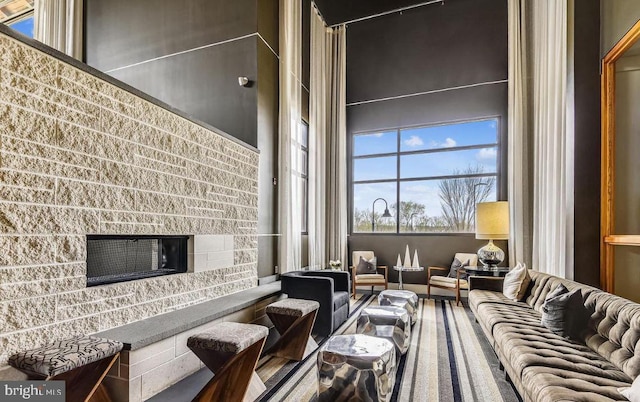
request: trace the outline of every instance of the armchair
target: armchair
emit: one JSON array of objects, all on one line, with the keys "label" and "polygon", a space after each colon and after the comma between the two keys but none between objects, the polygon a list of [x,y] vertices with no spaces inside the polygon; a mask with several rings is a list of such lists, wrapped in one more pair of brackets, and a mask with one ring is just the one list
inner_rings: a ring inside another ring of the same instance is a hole
[{"label": "armchair", "polygon": [[386,290],[388,287],[388,275],[387,266],[377,266],[376,269],[377,273],[373,274],[356,274],[357,265],[361,257],[367,260],[374,258],[375,256],[373,251],[354,251],[352,254],[352,265],[351,269],[352,287],[352,294],[355,298],[356,288],[358,286],[371,286],[372,294],[374,286],[383,286]]},{"label": "armchair", "polygon": [[335,271],[324,270],[320,271],[297,271],[282,273],[281,279],[282,292],[293,298],[319,301],[320,305],[312,331],[313,334],[325,337],[329,336],[343,323],[347,320],[350,311],[349,294],[350,284],[349,273],[344,271]]},{"label": "armchair", "polygon": [[[452,268],[436,267],[428,267],[427,274],[427,298],[430,298],[431,286],[449,291],[454,292],[456,296],[456,305],[459,305],[460,301],[461,290],[468,290],[468,282],[465,276],[464,267],[459,267],[456,271],[456,277],[451,277],[447,276],[451,269]],[[464,264],[468,261],[467,266],[477,266],[477,255],[468,253],[456,253],[454,259],[459,261]],[[445,273],[445,275],[431,275],[435,272]]]}]

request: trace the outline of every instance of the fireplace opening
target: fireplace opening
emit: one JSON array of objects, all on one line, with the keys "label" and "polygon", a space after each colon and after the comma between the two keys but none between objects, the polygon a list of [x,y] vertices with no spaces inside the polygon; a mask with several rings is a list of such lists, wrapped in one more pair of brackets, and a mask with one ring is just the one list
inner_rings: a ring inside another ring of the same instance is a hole
[{"label": "fireplace opening", "polygon": [[118,235],[87,235],[87,286],[94,286],[186,272],[187,268],[187,246],[188,236]]}]

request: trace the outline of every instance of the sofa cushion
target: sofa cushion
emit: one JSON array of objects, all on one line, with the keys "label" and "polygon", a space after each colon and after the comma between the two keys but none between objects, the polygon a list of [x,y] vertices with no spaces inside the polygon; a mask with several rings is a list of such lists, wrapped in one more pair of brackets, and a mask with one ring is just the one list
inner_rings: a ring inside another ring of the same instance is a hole
[{"label": "sofa cushion", "polygon": [[640,373],[640,305],[619,297],[603,292],[591,293],[586,301],[586,306],[591,312],[589,322],[582,339],[587,346],[606,359],[610,361],[632,378],[636,378]]},{"label": "sofa cushion", "polygon": [[640,402],[640,376],[635,379],[630,387],[621,387],[617,390],[627,399],[632,402]]},{"label": "sofa cushion", "polygon": [[461,279],[451,278],[443,276],[432,276],[429,281],[431,285],[449,288],[455,289],[459,280],[459,284],[460,289],[468,289],[468,284],[467,280]]},{"label": "sofa cushion", "polygon": [[380,274],[359,274],[361,275],[356,275],[356,279],[357,285],[361,285],[369,283],[379,283],[384,282],[385,278],[384,275]]},{"label": "sofa cushion", "polygon": [[359,260],[356,267],[356,275],[365,274],[375,274],[377,266],[377,257],[374,257],[368,260],[360,256]]},{"label": "sofa cushion", "polygon": [[559,284],[553,291],[549,292],[542,307],[542,314],[541,323],[552,332],[558,335],[565,337],[573,336],[578,333],[580,328],[584,328],[586,321],[581,318],[585,315],[580,312],[585,309],[582,304],[582,298],[579,288],[570,292],[563,284]]},{"label": "sofa cushion", "polygon": [[334,292],[333,297],[333,302],[334,310],[338,309],[344,305],[349,303],[349,301],[350,297],[348,292]]},{"label": "sofa cushion", "polygon": [[503,285],[503,294],[509,299],[516,301],[523,300],[529,285],[530,279],[526,266],[519,263],[518,265],[505,275]]},{"label": "sofa cushion", "polygon": [[545,402],[568,401],[582,401],[586,402],[597,401],[621,401],[625,400],[617,391],[621,384],[626,384],[625,382],[584,374],[574,371],[569,371],[550,367],[536,366],[525,369],[522,378],[522,383],[529,397],[525,400]]},{"label": "sofa cushion", "polygon": [[528,305],[522,302],[518,302],[510,300],[502,293],[491,291],[475,289],[475,290],[470,291],[468,296],[469,304],[474,311],[477,311],[479,305],[485,303],[501,304],[509,306],[517,307],[526,308],[530,309]]}]

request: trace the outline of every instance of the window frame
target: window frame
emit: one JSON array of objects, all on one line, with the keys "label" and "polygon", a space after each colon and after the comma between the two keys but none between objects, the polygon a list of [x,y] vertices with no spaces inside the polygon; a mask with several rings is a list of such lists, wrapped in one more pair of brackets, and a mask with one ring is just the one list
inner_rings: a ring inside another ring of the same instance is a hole
[{"label": "window frame", "polygon": [[[348,181],[349,235],[365,235],[452,236],[475,236],[474,232],[400,232],[401,224],[398,214],[399,210],[395,211],[395,231],[387,232],[375,232],[371,231],[359,232],[354,231],[354,194],[355,186],[359,184],[396,183],[396,202],[398,206],[401,201],[401,183],[437,180],[455,179],[473,177],[495,177],[495,188],[496,200],[502,200],[502,185],[503,177],[502,164],[504,156],[503,149],[506,139],[502,130],[502,116],[498,115],[448,121],[426,124],[412,125],[389,128],[354,131],[350,133],[348,144]],[[484,173],[468,175],[454,175],[426,176],[406,178],[401,178],[401,157],[407,155],[424,154],[476,149],[496,148],[497,152],[496,159],[496,173]],[[444,126],[494,120],[496,124],[496,142],[456,147],[444,147],[433,149],[406,151],[401,151],[402,140],[401,131]],[[396,156],[396,177],[391,179],[360,180],[356,181],[355,176],[354,162],[359,159],[380,158],[378,157]],[[357,136],[378,133],[396,132],[396,151],[363,155],[355,155],[355,141]],[[394,202],[389,202],[390,207]]]},{"label": "window frame", "polygon": [[300,219],[301,217],[301,235],[308,235],[309,213],[309,150],[310,140],[309,123],[302,119],[300,121],[300,135],[302,136],[303,129],[301,128],[306,127],[306,141],[307,145],[305,146],[302,141],[298,141],[298,139],[291,139],[296,148],[296,151],[300,153],[300,156],[305,155],[304,162],[305,163],[304,172],[295,170],[291,170],[294,176],[301,180],[301,185],[302,209]]},{"label": "window frame", "polygon": [[[30,7],[26,9],[21,12],[14,15],[5,20],[0,22],[1,23],[14,30],[21,33],[21,32],[16,30],[11,26],[29,18],[35,18],[35,5],[30,3]],[[29,37],[33,38],[33,33]]]}]

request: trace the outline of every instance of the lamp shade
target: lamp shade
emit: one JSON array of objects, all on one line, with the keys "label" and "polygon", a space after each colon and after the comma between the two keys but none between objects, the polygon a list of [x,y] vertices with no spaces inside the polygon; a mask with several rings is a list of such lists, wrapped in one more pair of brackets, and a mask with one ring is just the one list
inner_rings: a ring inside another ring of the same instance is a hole
[{"label": "lamp shade", "polygon": [[478,203],[476,207],[476,239],[505,240],[509,238],[509,213],[508,202],[504,201],[500,201],[496,202],[492,202]]}]

